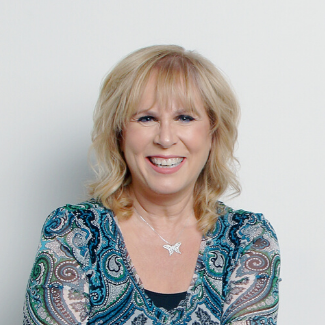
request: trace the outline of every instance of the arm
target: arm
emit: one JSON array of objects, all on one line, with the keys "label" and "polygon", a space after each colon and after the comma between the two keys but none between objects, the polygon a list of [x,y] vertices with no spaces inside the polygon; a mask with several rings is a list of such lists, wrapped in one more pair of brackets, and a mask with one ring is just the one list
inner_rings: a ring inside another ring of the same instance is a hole
[{"label": "arm", "polygon": [[78,252],[78,244],[72,246],[80,237],[80,229],[76,227],[71,214],[64,209],[60,208],[51,214],[44,225],[41,240],[34,265],[28,282],[25,302],[24,307],[24,325],[56,324],[83,325],[87,324],[89,311],[88,284],[86,275],[75,255],[80,255],[80,249]]},{"label": "arm", "polygon": [[253,215],[250,221],[237,232],[242,240],[237,260],[228,278],[222,324],[226,325],[255,325],[260,324],[275,325],[277,320],[278,303],[279,299],[278,292],[278,287],[280,267],[280,261],[279,248],[276,236],[273,229],[262,215]]}]

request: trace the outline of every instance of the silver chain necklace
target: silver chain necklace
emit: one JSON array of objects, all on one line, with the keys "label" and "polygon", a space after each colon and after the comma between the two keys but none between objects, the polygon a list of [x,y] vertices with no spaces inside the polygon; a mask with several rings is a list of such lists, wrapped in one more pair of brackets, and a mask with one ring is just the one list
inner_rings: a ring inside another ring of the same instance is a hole
[{"label": "silver chain necklace", "polygon": [[[144,222],[149,226],[152,231],[158,235],[161,239],[163,241],[167,244],[162,247],[169,251],[169,256],[170,256],[175,252],[179,254],[181,254],[180,250],[179,249],[182,243],[177,241],[180,236],[184,230],[187,224],[187,221],[184,226],[181,230],[176,239],[176,243],[173,245],[165,239],[148,223],[139,213],[135,208],[136,207],[133,207],[135,211],[141,219]],[[189,219],[188,217],[186,221]]]}]

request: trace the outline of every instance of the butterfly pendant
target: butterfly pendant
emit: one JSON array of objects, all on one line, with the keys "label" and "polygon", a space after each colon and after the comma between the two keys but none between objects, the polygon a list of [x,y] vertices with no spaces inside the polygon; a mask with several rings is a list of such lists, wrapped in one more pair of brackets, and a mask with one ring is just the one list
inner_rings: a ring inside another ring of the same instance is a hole
[{"label": "butterfly pendant", "polygon": [[179,248],[181,244],[181,242],[179,242],[173,245],[163,245],[163,249],[164,247],[167,251],[168,250],[170,256],[175,252],[179,254],[181,254],[181,251],[180,253]]}]

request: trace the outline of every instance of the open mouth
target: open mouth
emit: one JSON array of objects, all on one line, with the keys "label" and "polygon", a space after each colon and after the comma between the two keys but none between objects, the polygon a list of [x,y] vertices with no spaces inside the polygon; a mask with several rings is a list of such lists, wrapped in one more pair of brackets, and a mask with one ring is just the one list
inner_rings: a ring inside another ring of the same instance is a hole
[{"label": "open mouth", "polygon": [[180,157],[178,158],[170,158],[166,159],[154,157],[148,157],[151,163],[156,166],[162,168],[172,168],[177,166],[182,163],[182,161],[185,159]]}]

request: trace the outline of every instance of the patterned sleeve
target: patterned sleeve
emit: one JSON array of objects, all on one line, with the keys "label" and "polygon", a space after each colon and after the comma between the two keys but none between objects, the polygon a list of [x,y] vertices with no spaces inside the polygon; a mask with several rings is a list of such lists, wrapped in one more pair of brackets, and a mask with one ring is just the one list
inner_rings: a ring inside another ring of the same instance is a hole
[{"label": "patterned sleeve", "polygon": [[44,225],[36,258],[28,283],[23,313],[24,313],[23,325],[56,324],[82,325],[87,324],[89,309],[89,293],[87,277],[81,266],[80,261],[87,261],[87,252],[83,250],[85,239],[85,235],[80,227],[79,228],[73,214],[64,208],[59,208],[50,215]]},{"label": "patterned sleeve", "polygon": [[270,325],[276,325],[277,321],[278,301],[279,301],[278,288],[280,265],[280,258],[278,242],[274,230],[268,222],[261,214],[251,214],[244,225],[237,229],[236,233],[240,239],[240,243],[238,251],[238,258],[228,278],[223,315],[223,325],[257,325],[261,324]]}]

